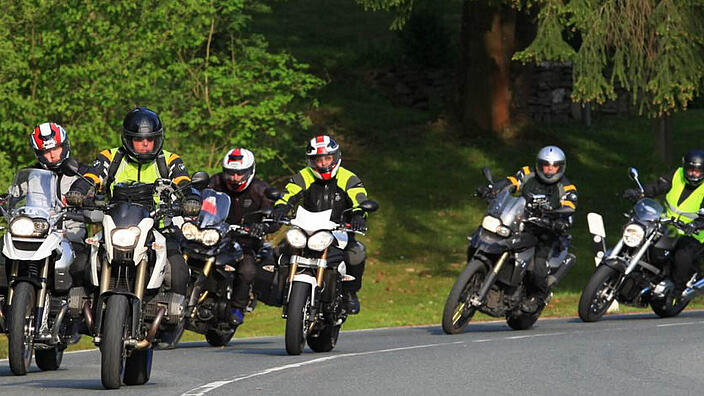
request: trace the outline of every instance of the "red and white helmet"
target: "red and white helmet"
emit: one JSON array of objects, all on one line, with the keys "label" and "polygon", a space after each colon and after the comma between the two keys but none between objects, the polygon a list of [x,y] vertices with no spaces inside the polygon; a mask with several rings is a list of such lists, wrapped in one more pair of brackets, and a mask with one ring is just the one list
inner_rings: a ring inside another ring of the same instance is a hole
[{"label": "red and white helmet", "polygon": [[[30,137],[30,143],[40,164],[47,169],[58,169],[61,165],[70,155],[70,145],[66,131],[60,125],[53,123],[44,123],[36,127]],[[58,147],[63,147],[59,160],[51,163],[44,155],[44,153]]]},{"label": "red and white helmet", "polygon": [[[334,139],[326,135],[321,135],[311,139],[307,148],[306,153],[309,161],[309,165],[316,178],[324,180],[329,180],[335,177],[341,162],[341,154],[340,147]],[[315,158],[326,155],[332,155],[333,157],[332,163],[328,166],[322,167],[318,167],[315,162]]]},{"label": "red and white helmet", "polygon": [[237,181],[229,177],[227,178],[227,182],[238,192],[242,191],[249,186],[255,174],[255,160],[252,152],[243,148],[234,148],[227,153],[223,159],[222,168],[226,176],[236,174],[245,176],[241,180]]}]

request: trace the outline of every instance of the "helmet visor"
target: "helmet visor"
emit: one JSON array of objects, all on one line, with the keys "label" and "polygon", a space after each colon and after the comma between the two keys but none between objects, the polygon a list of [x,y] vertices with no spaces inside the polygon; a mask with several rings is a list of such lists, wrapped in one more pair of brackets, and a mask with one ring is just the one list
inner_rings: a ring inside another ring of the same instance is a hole
[{"label": "helmet visor", "polygon": [[161,139],[157,136],[137,136],[135,137],[128,137],[127,140],[128,144],[130,144],[133,151],[138,155],[154,155],[159,151],[160,147],[159,140]]},{"label": "helmet visor", "polygon": [[685,177],[689,182],[694,183],[700,183],[704,178],[704,164],[700,163],[686,163],[684,169]]},{"label": "helmet visor", "polygon": [[537,163],[538,169],[536,170],[546,177],[550,178],[560,173],[565,163],[564,161],[556,161],[538,160]]},{"label": "helmet visor", "polygon": [[331,171],[337,164],[336,160],[335,155],[331,154],[325,154],[321,155],[317,155],[309,157],[310,165],[311,167],[319,172],[323,173]]}]

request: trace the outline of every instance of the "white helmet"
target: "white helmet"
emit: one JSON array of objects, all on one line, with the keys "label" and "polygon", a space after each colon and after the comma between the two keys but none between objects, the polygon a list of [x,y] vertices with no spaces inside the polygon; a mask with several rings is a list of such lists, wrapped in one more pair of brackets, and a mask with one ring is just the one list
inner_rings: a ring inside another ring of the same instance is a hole
[{"label": "white helmet", "polygon": [[[536,168],[535,170],[538,177],[541,181],[548,184],[552,184],[560,180],[564,174],[566,169],[566,158],[564,152],[558,147],[553,145],[544,147],[538,152],[536,160]],[[543,165],[549,165],[559,166],[557,172],[549,175],[546,175],[543,171]]]},{"label": "white helmet", "polygon": [[255,172],[255,160],[252,152],[243,148],[234,148],[227,153],[223,159],[222,167],[225,174],[228,175],[236,174],[245,176],[240,181],[236,181],[231,178],[228,178],[227,182],[233,186],[237,192],[242,191],[247,188],[253,179]]},{"label": "white helmet", "polygon": [[[341,154],[340,147],[334,139],[327,135],[321,135],[311,139],[307,147],[306,152],[309,161],[309,165],[312,170],[315,177],[324,180],[330,180],[335,177],[341,163]],[[329,166],[323,167],[316,166],[315,161],[316,157],[332,154],[333,158],[332,162]]]}]

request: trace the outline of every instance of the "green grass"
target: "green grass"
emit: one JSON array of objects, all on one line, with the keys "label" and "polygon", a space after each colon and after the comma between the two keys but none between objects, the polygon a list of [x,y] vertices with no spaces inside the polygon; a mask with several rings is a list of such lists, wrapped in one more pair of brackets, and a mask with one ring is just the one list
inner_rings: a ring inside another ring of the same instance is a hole
[{"label": "green grass", "polygon": [[[276,50],[284,50],[310,65],[312,71],[325,78],[329,84],[317,94],[321,106],[309,114],[318,130],[329,132],[340,141],[343,151],[343,165],[358,174],[366,184],[371,198],[379,201],[382,209],[369,218],[370,233],[364,240],[368,247],[369,257],[361,295],[362,312],[345,323],[345,329],[350,329],[439,323],[444,301],[465,260],[467,236],[475,230],[485,210],[485,203],[471,196],[477,186],[485,183],[480,171],[483,166],[489,166],[497,178],[510,175],[522,166],[532,164],[539,147],[556,143],[566,151],[568,158],[567,176],[579,188],[579,203],[573,235],[573,250],[577,256],[577,264],[560,286],[544,316],[575,316],[579,295],[594,268],[585,215],[592,210],[604,215],[611,245],[623,222],[622,213],[629,209],[629,204],[618,197],[623,190],[634,186],[627,176],[628,166],[638,167],[644,183],[672,170],[653,158],[650,121],[637,118],[596,117],[591,129],[578,124],[529,126],[515,141],[505,142],[484,135],[472,136],[460,132],[449,117],[435,111],[420,111],[395,106],[380,92],[369,86],[365,78],[367,71],[394,62],[399,52],[397,35],[387,30],[392,16],[384,13],[366,13],[347,0],[290,0],[274,4],[273,13],[257,18],[252,30],[264,34]],[[237,337],[283,334],[285,322],[280,318],[280,310],[260,304],[239,331]],[[704,110],[693,110],[676,116],[674,149],[677,157],[701,138]],[[0,336],[0,357],[7,355],[5,338]],[[188,333],[184,340],[204,339],[200,335]],[[643,311],[625,307],[620,312]],[[92,345],[84,338],[79,347]],[[703,308],[704,304],[698,301],[692,307]],[[478,314],[476,320],[487,320],[486,316]]]}]

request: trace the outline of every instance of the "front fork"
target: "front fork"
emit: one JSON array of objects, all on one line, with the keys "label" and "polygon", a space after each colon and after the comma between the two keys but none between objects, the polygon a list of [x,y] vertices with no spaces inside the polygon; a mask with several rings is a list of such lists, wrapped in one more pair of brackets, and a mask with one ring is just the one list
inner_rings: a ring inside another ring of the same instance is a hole
[{"label": "front fork", "polygon": [[[298,267],[297,263],[293,262],[290,265],[289,273],[287,283],[287,287],[285,291],[286,299],[283,305],[283,309],[282,318],[287,318],[288,299],[290,295],[290,291],[295,277],[297,273]],[[316,287],[311,290],[311,297],[313,301],[318,301],[319,294],[324,285],[325,272],[327,267],[319,266],[316,271]],[[311,329],[315,322],[314,319],[316,315],[316,306],[311,306]],[[321,257],[322,260],[326,260],[328,255],[328,248],[323,253]]]},{"label": "front fork", "polygon": [[502,253],[493,269],[483,283],[481,288],[477,296],[472,297],[470,300],[470,304],[477,307],[482,305],[485,298],[489,290],[494,283],[497,275],[506,261],[509,255],[508,250]]}]

